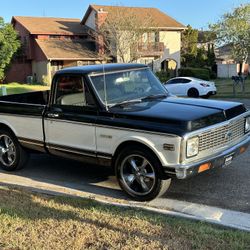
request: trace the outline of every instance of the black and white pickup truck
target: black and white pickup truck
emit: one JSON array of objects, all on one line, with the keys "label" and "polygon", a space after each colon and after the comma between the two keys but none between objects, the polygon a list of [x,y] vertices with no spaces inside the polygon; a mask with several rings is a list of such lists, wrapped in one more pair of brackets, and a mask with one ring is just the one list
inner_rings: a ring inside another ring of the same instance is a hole
[{"label": "black and white pickup truck", "polygon": [[5,96],[0,97],[0,160],[2,168],[10,171],[19,169],[24,166],[29,152],[38,151],[95,164],[114,166],[119,184],[124,191],[135,199],[143,201],[150,200],[164,193],[168,188],[172,178],[184,179],[210,169],[225,166],[231,163],[234,158],[246,150],[250,142],[250,112],[240,103],[198,99],[178,98],[170,95],[146,65],[138,64],[109,64],[67,68],[57,72],[54,77],[50,91],[38,92]]}]

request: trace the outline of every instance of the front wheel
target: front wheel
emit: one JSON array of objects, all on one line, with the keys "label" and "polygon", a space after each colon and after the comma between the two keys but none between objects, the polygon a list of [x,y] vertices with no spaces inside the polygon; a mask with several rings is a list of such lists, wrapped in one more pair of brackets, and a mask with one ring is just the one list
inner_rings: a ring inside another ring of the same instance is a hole
[{"label": "front wheel", "polygon": [[150,151],[143,148],[137,147],[133,147],[129,149],[124,149],[119,155],[116,161],[115,165],[117,178],[120,186],[125,192],[136,200],[141,201],[148,201],[160,196],[164,194],[170,186],[171,180],[170,178],[166,180],[161,178],[160,171],[161,167],[162,167],[158,160]]},{"label": "front wheel", "polygon": [[25,164],[27,160],[28,156],[26,152],[21,146],[18,141],[15,135],[9,131],[4,129],[0,129],[0,165],[4,170],[9,171],[13,171],[19,169],[21,169]]}]

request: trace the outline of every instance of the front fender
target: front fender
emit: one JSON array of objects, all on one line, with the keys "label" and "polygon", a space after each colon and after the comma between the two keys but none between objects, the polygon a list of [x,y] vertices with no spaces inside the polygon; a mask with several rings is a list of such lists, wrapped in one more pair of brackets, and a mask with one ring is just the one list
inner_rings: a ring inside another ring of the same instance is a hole
[{"label": "front fender", "polygon": [[158,136],[155,136],[154,140],[141,136],[136,135],[132,135],[130,136],[122,137],[115,141],[112,148],[112,154],[114,155],[116,151],[117,148],[124,143],[129,142],[136,142],[141,144],[147,147],[152,150],[160,161],[163,166],[168,166],[169,164],[168,158],[163,148],[163,144],[167,141],[165,137],[161,138],[155,138]]}]

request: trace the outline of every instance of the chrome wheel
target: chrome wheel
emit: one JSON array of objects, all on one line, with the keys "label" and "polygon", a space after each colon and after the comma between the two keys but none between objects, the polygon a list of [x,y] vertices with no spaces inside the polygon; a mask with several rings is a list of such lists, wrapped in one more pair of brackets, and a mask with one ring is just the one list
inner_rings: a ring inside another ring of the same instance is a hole
[{"label": "chrome wheel", "polygon": [[15,162],[16,158],[16,149],[15,145],[13,141],[9,136],[3,134],[1,135],[0,136],[0,161],[3,165],[8,167],[12,165]]},{"label": "chrome wheel", "polygon": [[136,195],[144,195],[142,196],[149,194],[153,189],[155,185],[156,181],[156,175],[154,169],[148,160],[143,156],[134,154],[135,155],[130,155],[128,156],[122,161],[120,171],[120,175],[127,189],[132,193]]}]

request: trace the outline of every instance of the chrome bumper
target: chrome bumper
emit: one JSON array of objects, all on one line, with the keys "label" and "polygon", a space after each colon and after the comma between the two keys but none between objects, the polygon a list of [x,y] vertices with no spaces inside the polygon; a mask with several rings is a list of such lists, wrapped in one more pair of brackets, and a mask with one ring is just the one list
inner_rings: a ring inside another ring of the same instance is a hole
[{"label": "chrome bumper", "polygon": [[[171,169],[169,168],[164,168],[164,172],[168,175],[177,177],[179,179],[185,179],[198,174],[204,171],[228,165],[239,155],[245,152],[248,147],[250,144],[250,136],[249,136],[241,142],[229,148],[210,157],[205,158],[199,161],[186,164],[180,164]],[[203,166],[206,165],[207,169],[201,171],[201,166]]]}]

